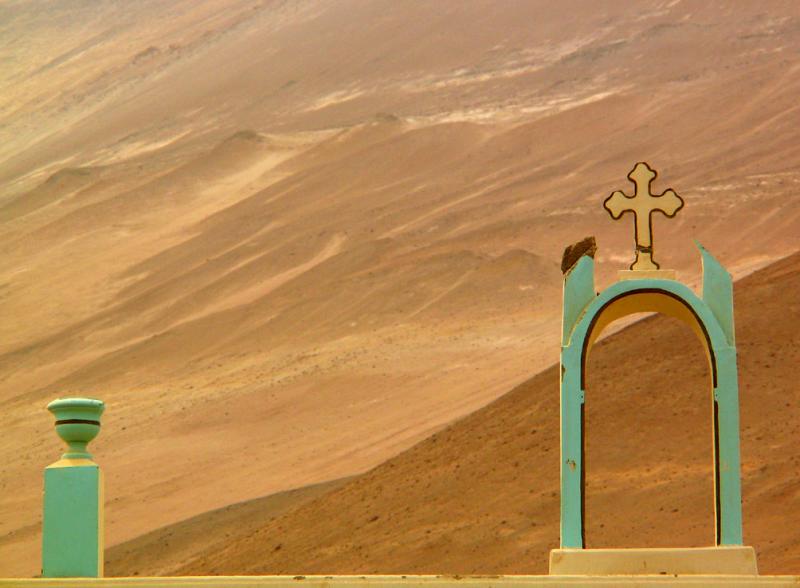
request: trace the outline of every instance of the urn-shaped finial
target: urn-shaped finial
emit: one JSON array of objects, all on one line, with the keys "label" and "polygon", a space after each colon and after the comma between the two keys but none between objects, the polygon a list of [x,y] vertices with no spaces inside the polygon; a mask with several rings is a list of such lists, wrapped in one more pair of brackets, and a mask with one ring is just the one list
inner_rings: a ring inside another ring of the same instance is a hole
[{"label": "urn-shaped finial", "polygon": [[105,408],[104,404],[101,400],[86,398],[65,398],[55,400],[48,404],[47,408],[56,418],[55,426],[57,434],[68,444],[68,451],[62,455],[62,459],[91,459],[91,455],[87,450],[87,444],[99,434],[100,428],[100,418]]}]

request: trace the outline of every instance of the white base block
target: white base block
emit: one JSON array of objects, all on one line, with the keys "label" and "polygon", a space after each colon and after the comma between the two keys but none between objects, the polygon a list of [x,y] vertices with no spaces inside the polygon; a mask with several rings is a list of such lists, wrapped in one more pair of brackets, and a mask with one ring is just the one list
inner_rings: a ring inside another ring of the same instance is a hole
[{"label": "white base block", "polygon": [[557,549],[550,551],[549,575],[573,576],[580,575],[593,576],[622,575],[758,575],[755,551],[752,547],[742,546],[727,546],[723,547],[693,548],[589,549]]}]

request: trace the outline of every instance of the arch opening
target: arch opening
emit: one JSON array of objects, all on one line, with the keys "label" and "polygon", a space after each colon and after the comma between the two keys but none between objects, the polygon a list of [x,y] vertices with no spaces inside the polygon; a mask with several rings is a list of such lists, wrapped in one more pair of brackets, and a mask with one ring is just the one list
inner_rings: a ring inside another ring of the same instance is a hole
[{"label": "arch opening", "polygon": [[[714,408],[712,363],[713,352],[702,325],[683,303],[672,298],[657,300],[658,294],[648,292],[623,298],[597,313],[593,329],[587,333],[583,370],[585,399],[582,409],[582,466],[584,547],[608,548],[628,546],[647,547],[704,546],[715,542],[716,495],[714,449],[715,431],[707,416]],[[612,339],[596,342],[600,332],[614,322],[632,313],[630,309],[660,312],[647,320],[651,328],[626,331]],[[659,362],[657,372],[649,367],[653,361]],[[589,353],[595,342],[597,349]]]},{"label": "arch opening", "polygon": [[[565,281],[564,327],[561,358],[561,544],[563,548],[585,548],[585,466],[584,453],[585,413],[586,389],[586,364],[592,344],[606,327],[617,319],[640,312],[654,312],[675,318],[689,326],[696,335],[706,356],[712,379],[713,467],[715,509],[716,545],[741,545],[741,492],[739,444],[738,392],[736,354],[732,331],[732,301],[700,298],[685,285],[671,280],[655,279],[620,281],[598,294],[593,294],[593,288],[587,277],[593,266],[584,264]],[[634,356],[647,358],[652,354],[646,342],[630,351]],[[705,276],[704,293],[708,286],[714,287],[714,280]]]},{"label": "arch opening", "polygon": [[594,314],[583,342],[581,353],[581,388],[586,390],[586,366],[591,348],[601,333],[612,323],[629,315],[644,312],[654,312],[675,318],[688,325],[701,342],[711,369],[713,388],[717,387],[717,366],[710,336],[703,322],[692,307],[678,295],[665,290],[651,288],[625,292],[610,299]]}]

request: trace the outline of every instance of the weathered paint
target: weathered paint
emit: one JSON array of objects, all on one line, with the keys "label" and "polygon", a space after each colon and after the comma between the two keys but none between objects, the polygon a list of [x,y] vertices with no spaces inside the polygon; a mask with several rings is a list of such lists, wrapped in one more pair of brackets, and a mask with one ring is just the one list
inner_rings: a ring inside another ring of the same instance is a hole
[{"label": "weathered paint", "polygon": [[724,268],[699,242],[695,243],[701,253],[703,272],[703,286],[702,297],[713,313],[723,331],[730,346],[735,346],[735,337],[733,307],[733,283],[731,275]]},{"label": "weathered paint", "polygon": [[742,545],[742,533],[739,433],[738,378],[733,333],[732,291],[729,274],[702,248],[704,274],[704,299],[700,298],[685,285],[673,280],[645,278],[619,281],[587,301],[587,288],[593,281],[593,262],[581,260],[565,280],[561,364],[561,548],[584,548],[583,529],[583,429],[582,414],[585,397],[585,372],[588,355],[594,341],[606,326],[615,320],[636,312],[658,312],[673,316],[687,323],[699,337],[705,349],[712,370],[715,431],[715,492],[717,499],[716,528],[718,545]]},{"label": "weathered paint", "polygon": [[565,275],[563,287],[562,341],[562,346],[567,344],[570,335],[578,318],[595,296],[594,283],[594,260],[588,256],[583,256]]}]

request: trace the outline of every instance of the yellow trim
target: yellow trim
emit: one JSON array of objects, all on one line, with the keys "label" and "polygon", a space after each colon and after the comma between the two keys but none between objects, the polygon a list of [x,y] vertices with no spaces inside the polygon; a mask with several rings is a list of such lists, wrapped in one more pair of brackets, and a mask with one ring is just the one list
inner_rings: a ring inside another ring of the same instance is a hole
[{"label": "yellow trim", "polygon": [[49,465],[47,468],[56,468],[79,467],[100,467],[96,463],[89,459],[83,458],[71,459],[73,458],[66,458]]},{"label": "yellow trim", "polygon": [[98,526],[97,535],[98,555],[98,577],[104,577],[104,572],[105,525],[104,504],[105,500],[104,495],[104,472],[99,468],[98,483]]},{"label": "yellow trim", "polygon": [[606,327],[614,321],[629,315],[642,312],[655,312],[667,315],[680,320],[689,326],[701,342],[710,366],[713,370],[712,357],[712,351],[701,324],[687,306],[674,297],[658,292],[644,292],[642,293],[633,293],[619,298],[608,305],[598,314],[588,338],[585,361],[587,362],[594,342]]},{"label": "yellow trim", "polygon": [[659,269],[655,270],[618,270],[618,280],[659,279],[676,280],[676,271],[669,269]]}]

